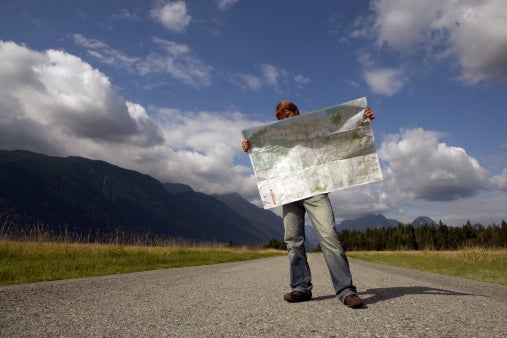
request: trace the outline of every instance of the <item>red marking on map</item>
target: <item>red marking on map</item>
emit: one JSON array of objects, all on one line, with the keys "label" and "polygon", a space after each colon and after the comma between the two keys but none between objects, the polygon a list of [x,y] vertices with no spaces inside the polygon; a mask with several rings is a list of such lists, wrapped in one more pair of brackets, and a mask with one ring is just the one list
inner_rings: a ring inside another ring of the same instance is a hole
[{"label": "red marking on map", "polygon": [[276,202],[274,193],[272,189],[270,189],[270,192],[272,200],[274,205],[276,205]]}]

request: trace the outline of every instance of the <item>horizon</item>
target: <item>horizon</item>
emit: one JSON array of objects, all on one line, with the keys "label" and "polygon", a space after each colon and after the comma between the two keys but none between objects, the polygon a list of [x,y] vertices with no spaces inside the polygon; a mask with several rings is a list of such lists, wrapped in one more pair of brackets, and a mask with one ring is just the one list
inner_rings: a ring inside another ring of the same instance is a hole
[{"label": "horizon", "polygon": [[[387,217],[382,213],[365,213],[367,214],[357,215],[355,218],[335,219],[337,230],[341,230],[339,228],[344,221],[356,221],[362,218],[370,216],[376,217],[380,216],[389,221],[395,221],[404,225],[412,224],[420,218],[428,218],[437,225],[443,220],[436,220],[424,215],[415,216],[411,221],[403,221],[396,219]],[[460,227],[468,223],[469,223],[473,226],[479,225],[484,226],[500,225],[506,219],[499,220],[501,221],[486,224],[480,221],[473,223],[468,219],[462,224],[447,224],[442,222],[444,225],[454,227]],[[215,194],[219,196],[236,195],[245,201],[262,210],[272,212],[279,217],[282,217],[271,209],[264,209],[260,206],[252,203],[236,192],[230,192],[232,193],[219,194]],[[153,177],[152,177],[164,186],[168,184],[171,185],[183,185],[189,188],[191,191],[196,192],[190,185],[176,182],[163,182]],[[36,153],[34,154],[57,158],[74,158],[77,156],[67,156],[63,157],[46,155],[41,153]],[[313,229],[313,226],[308,218],[305,223]],[[94,161],[94,160],[82,157],[77,157],[86,160]],[[102,161],[110,165],[117,166],[106,161]],[[127,168],[118,167],[123,170],[132,170]],[[135,171],[141,175],[148,175],[141,172]],[[10,150],[13,151],[27,151],[25,150]],[[5,151],[7,150],[0,149],[0,151]]]},{"label": "horizon", "polygon": [[261,203],[249,157],[241,149],[241,130],[273,122],[275,105],[284,98],[295,102],[303,114],[365,96],[376,117],[372,124],[384,181],[330,193],[337,221],[375,212],[405,222],[422,214],[452,226],[466,223],[497,224],[506,219],[507,191],[507,109],[503,106],[507,83],[507,8],[505,0],[489,0],[478,3],[424,3],[414,0],[363,0],[352,3],[224,0],[204,1],[69,1],[0,2],[0,134],[0,148],[29,150],[52,156],[77,156],[104,161],[152,176],[161,182],[183,183],[203,193],[236,193],[260,207]]}]

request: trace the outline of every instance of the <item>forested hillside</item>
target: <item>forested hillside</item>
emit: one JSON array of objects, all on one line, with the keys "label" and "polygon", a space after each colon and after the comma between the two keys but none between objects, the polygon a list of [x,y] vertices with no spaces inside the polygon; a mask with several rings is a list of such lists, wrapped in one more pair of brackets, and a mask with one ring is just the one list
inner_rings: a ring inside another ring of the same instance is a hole
[{"label": "forested hillside", "polygon": [[273,216],[260,227],[249,219],[252,213],[244,216],[230,208],[227,204],[214,197],[196,192],[182,185],[164,185],[150,176],[115,166],[103,161],[96,161],[78,157],[53,157],[26,151],[0,151],[0,226],[21,232],[35,226],[44,228],[56,233],[65,231],[79,234],[92,239],[105,234],[118,233],[133,235],[148,235],[183,238],[192,240],[224,242],[224,243],[261,245],[273,238],[281,238],[281,219],[270,212],[258,208],[259,213],[269,212]]},{"label": "forested hillside", "polygon": [[503,220],[500,225],[494,224],[485,227],[480,225],[474,226],[468,222],[460,227],[452,227],[440,222],[438,226],[425,224],[416,227],[412,224],[405,225],[400,224],[396,227],[368,228],[366,231],[351,230],[343,230],[338,234],[342,243],[347,250],[435,250],[451,250],[472,247],[503,248],[507,247],[507,223]]}]

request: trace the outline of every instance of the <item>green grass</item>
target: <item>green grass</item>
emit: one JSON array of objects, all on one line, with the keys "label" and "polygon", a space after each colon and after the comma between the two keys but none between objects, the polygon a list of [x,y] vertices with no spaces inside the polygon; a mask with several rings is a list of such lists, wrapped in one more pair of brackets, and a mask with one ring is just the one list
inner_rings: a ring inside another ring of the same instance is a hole
[{"label": "green grass", "polygon": [[44,242],[20,242],[5,240],[0,240],[0,285],[49,280],[63,279],[133,272],[189,266],[205,265],[270,257],[278,255],[285,255],[285,251],[244,248],[231,248],[216,246],[193,247],[175,246],[130,246],[110,244],[87,244]]},{"label": "green grass", "polygon": [[488,282],[503,285],[507,285],[507,250],[503,249],[494,250],[490,250],[479,248],[472,248],[455,251],[367,251],[357,252],[351,251],[346,254],[351,258],[355,258],[378,263],[407,268],[431,272],[446,275]]},{"label": "green grass", "polygon": [[[185,245],[134,245],[69,243],[36,241],[0,240],[0,285],[15,284],[20,283],[94,276],[181,267],[213,264],[270,257],[280,255],[286,255],[286,251],[253,249],[245,247],[233,248],[216,245],[189,246]],[[347,253],[348,257],[384,264],[477,280],[503,285],[507,285],[507,250],[490,250],[476,248],[454,251],[375,251],[359,252],[351,251]]]}]

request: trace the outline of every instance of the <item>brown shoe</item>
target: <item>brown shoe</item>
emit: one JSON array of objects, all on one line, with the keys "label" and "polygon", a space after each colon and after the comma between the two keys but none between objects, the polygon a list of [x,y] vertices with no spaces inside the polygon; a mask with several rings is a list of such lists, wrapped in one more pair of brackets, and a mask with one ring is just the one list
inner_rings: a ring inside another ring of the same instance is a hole
[{"label": "brown shoe", "polygon": [[313,293],[309,292],[293,291],[292,292],[284,294],[283,298],[288,302],[297,302],[310,301]]},{"label": "brown shoe", "polygon": [[344,303],[346,305],[350,308],[359,308],[363,306],[363,302],[359,296],[355,294],[350,294],[345,298]]}]

